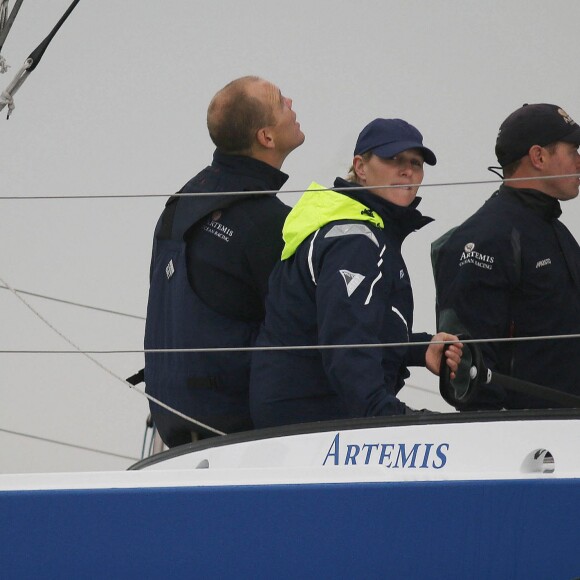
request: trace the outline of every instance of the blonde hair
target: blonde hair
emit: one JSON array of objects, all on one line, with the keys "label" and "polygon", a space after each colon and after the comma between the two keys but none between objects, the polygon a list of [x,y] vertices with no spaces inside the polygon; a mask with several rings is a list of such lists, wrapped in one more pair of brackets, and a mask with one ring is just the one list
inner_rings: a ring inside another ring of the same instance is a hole
[{"label": "blonde hair", "polygon": [[[354,164],[351,164],[346,177],[346,181],[359,184],[358,177],[354,168]],[[359,156],[366,162],[372,157],[373,153],[372,151],[368,151]]]}]

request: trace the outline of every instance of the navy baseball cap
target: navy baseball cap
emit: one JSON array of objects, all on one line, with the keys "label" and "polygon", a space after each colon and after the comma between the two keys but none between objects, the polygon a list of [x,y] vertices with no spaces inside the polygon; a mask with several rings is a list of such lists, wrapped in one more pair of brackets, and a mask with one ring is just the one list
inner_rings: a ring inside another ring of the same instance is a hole
[{"label": "navy baseball cap", "polygon": [[499,164],[504,167],[526,156],[533,145],[544,146],[561,141],[580,145],[580,127],[563,109],[556,105],[543,103],[541,104],[525,104],[507,117],[502,123],[497,137],[495,151]]},{"label": "navy baseball cap", "polygon": [[384,158],[390,158],[405,150],[416,148],[421,150],[425,162],[430,165],[435,165],[437,161],[434,153],[423,145],[423,136],[416,128],[405,121],[400,119],[387,119],[377,118],[368,124],[360,133],[355,146],[354,155],[360,155],[370,151],[377,156]]}]

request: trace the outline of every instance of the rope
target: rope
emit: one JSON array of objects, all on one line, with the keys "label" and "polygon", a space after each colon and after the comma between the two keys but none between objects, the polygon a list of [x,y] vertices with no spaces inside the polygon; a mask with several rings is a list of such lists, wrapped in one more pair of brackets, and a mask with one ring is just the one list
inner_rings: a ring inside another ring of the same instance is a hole
[{"label": "rope", "polygon": [[[20,296],[18,291],[11,287],[7,282],[0,278],[4,288],[10,291],[47,326],[73,347],[74,350],[0,350],[0,354],[80,354],[84,356],[114,378],[161,407],[195,425],[208,430],[218,435],[227,434],[188,416],[146,393],[138,389],[133,385],[106,367],[91,355],[98,354],[126,354],[159,353],[218,352],[242,352],[265,351],[322,350],[352,348],[385,348],[408,347],[410,343],[406,342],[392,343],[365,344],[321,345],[305,345],[262,347],[246,347],[179,349],[102,350],[82,350],[31,306],[25,299]],[[580,334],[568,334],[566,335],[557,335],[511,338],[473,339],[461,340],[463,344],[493,342],[517,342],[537,340],[580,339]],[[431,344],[452,344],[456,341],[421,341],[412,343],[413,346],[427,346]],[[411,388],[434,394],[429,390],[412,385],[405,385]]]},{"label": "rope", "polygon": [[27,59],[12,81],[4,91],[0,95],[0,111],[7,105],[8,109],[7,120],[15,108],[13,97],[29,74],[32,63],[31,59]]},{"label": "rope", "polygon": [[[389,348],[416,346],[428,346],[432,344],[445,345],[454,344],[458,341],[450,340],[448,341],[429,341],[386,343],[375,343],[315,345],[269,346],[239,347],[178,348],[162,349],[129,349],[107,350],[89,350],[83,351],[75,347],[75,350],[0,350],[0,354],[83,354],[87,355],[136,354],[187,353],[212,353],[235,352],[278,351],[330,350],[336,349]],[[507,342],[511,343],[544,340],[580,339],[580,333],[572,334],[502,338],[460,339],[461,344],[478,344],[494,342],[498,343]]]},{"label": "rope", "polygon": [[[73,200],[150,198],[169,197],[176,195],[187,197],[199,196],[208,197],[217,196],[250,195],[295,194],[302,194],[307,189],[303,189],[238,191],[220,192],[205,192],[170,194],[166,193],[144,194],[109,194],[75,195],[58,195],[54,196],[48,195],[18,196],[10,195],[0,196],[0,200]],[[530,180],[525,176],[524,178],[514,178],[468,181],[427,183],[423,184],[409,184],[408,187],[448,187],[482,185],[502,183],[513,183]],[[348,187],[338,187],[314,189],[309,191],[355,191],[368,189],[364,186],[350,186]],[[572,177],[580,178],[580,173],[535,177],[534,179],[539,181]],[[372,189],[391,189],[400,188],[400,185],[376,185]]]},{"label": "rope", "polygon": [[[141,320],[145,320],[145,317],[125,313],[108,309],[101,308],[67,300],[57,298],[18,289],[15,289],[15,292],[56,302],[74,306],[116,315],[128,317]],[[434,392],[426,388],[406,383],[405,387],[434,395]],[[8,290],[8,286],[0,285],[0,288]]]},{"label": "rope", "polygon": [[[136,319],[145,320],[145,317],[108,309],[84,304],[76,302],[40,294],[18,289],[14,289],[15,293],[23,294],[47,300],[74,306],[87,309]],[[0,289],[10,289],[4,285],[0,285]]]},{"label": "rope", "polygon": [[74,351],[70,351],[84,356],[108,374],[117,380],[148,399],[185,420],[210,431],[218,435],[225,435],[225,433],[207,425],[188,416],[173,408],[152,396],[138,389],[106,367],[99,361],[92,356],[90,351],[83,351],[73,342],[54,326],[35,309],[4,280],[0,276],[0,282],[6,287],[39,319],[66,342],[73,347]]},{"label": "rope", "polygon": [[69,443],[47,438],[35,435],[23,433],[2,428],[0,428],[0,432],[41,441],[53,444],[64,446],[106,455],[131,460],[138,460],[139,458],[134,457],[101,450],[84,446]]},{"label": "rope", "polygon": [[[304,345],[269,347],[209,348],[187,349],[91,350],[82,350],[51,324],[18,294],[26,294],[91,309],[143,319],[144,318],[117,312],[14,289],[0,278],[4,288],[9,290],[43,322],[69,344],[73,347],[73,351],[59,350],[0,350],[0,354],[82,354],[103,370],[119,381],[167,410],[192,423],[220,435],[226,434],[183,414],[135,387],[124,379],[114,373],[90,355],[99,354],[185,353],[190,352],[243,352],[287,350],[320,350],[344,348],[381,348],[408,347],[409,343],[354,344],[334,345]],[[14,196],[1,196],[0,199],[90,199],[111,198],[166,197],[166,194],[145,195],[41,196],[20,197]],[[462,343],[506,342],[515,342],[533,340],[550,340],[580,338],[580,334],[510,338],[476,339],[463,340]],[[520,181],[527,178],[435,183],[422,186],[433,187],[485,184]],[[227,192],[230,195],[243,194],[300,193],[304,190]],[[455,341],[427,341],[411,343],[416,346],[426,346],[430,344],[451,344]],[[564,177],[579,177],[580,174],[563,174],[555,176],[548,176],[541,179],[552,179]],[[182,194],[183,195],[224,195],[224,192],[208,193]],[[335,191],[365,189],[364,187],[353,187],[351,188],[335,188]],[[412,385],[406,386],[433,394],[428,390]],[[398,186],[384,185],[379,188],[390,188]],[[319,191],[328,191],[326,187]]]}]

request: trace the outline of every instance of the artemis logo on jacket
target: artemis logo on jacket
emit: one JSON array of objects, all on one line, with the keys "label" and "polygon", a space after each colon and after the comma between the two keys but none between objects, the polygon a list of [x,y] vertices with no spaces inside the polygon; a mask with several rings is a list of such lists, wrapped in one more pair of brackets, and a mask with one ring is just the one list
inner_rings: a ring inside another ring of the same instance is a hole
[{"label": "artemis logo on jacket", "polygon": [[205,231],[225,241],[225,242],[229,242],[230,238],[234,236],[234,230],[216,221],[209,220],[203,227]]},{"label": "artemis logo on jacket", "polygon": [[459,268],[467,264],[474,264],[475,266],[489,270],[493,270],[494,257],[489,255],[479,253],[475,251],[475,244],[471,242],[465,245],[459,261]]},{"label": "artemis logo on jacket", "polygon": [[340,433],[337,432],[323,462],[323,467],[328,463],[335,466],[344,465],[381,465],[388,468],[423,469],[441,469],[447,464],[447,453],[450,447],[449,443],[416,443],[412,444],[400,443],[381,443],[345,444],[341,446]]}]

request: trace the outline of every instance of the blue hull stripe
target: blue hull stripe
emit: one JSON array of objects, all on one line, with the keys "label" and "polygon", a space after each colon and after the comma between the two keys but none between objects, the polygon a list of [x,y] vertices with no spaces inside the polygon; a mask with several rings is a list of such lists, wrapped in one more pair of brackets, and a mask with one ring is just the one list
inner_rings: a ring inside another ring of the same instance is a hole
[{"label": "blue hull stripe", "polygon": [[500,481],[335,484],[58,491],[0,492],[0,557],[2,578],[277,578],[467,578],[496,579],[574,578],[580,575],[580,480],[514,480]]}]

